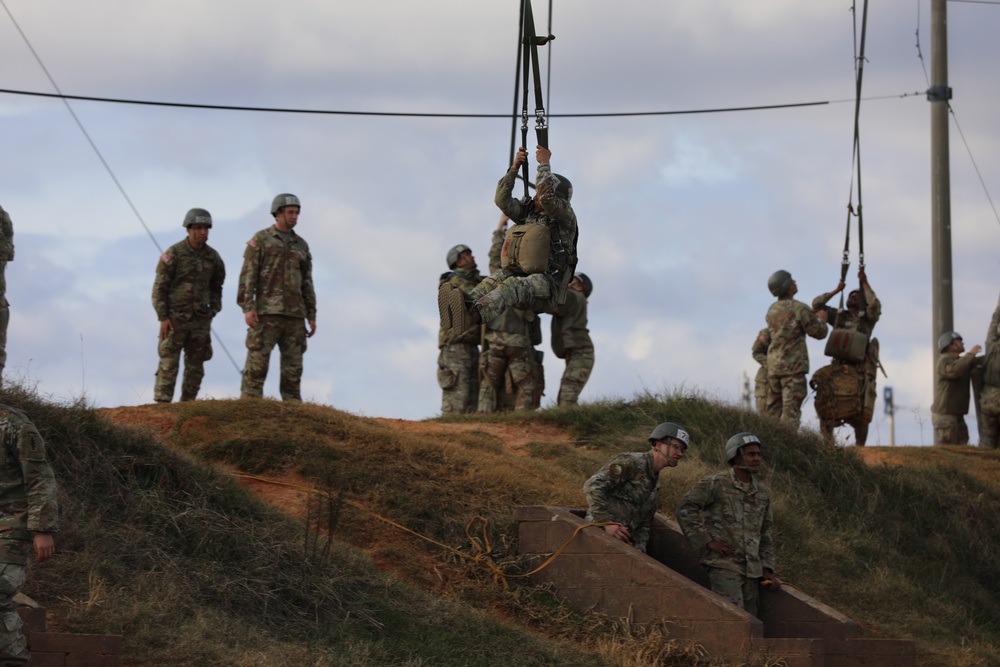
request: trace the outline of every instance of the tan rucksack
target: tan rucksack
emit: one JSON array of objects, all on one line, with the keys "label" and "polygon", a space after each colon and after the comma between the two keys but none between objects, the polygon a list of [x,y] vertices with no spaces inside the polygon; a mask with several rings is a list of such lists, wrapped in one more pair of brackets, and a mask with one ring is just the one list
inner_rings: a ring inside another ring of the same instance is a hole
[{"label": "tan rucksack", "polygon": [[446,280],[439,283],[438,299],[440,322],[442,336],[441,343],[446,345],[458,342],[475,324],[470,314],[465,294],[456,286]]},{"label": "tan rucksack", "polygon": [[857,330],[847,329],[834,329],[828,338],[825,349],[825,355],[833,358],[855,363],[864,361],[868,343],[868,335]]},{"label": "tan rucksack", "polygon": [[501,267],[514,269],[525,274],[543,273],[548,270],[551,232],[547,225],[540,223],[525,223],[514,225],[508,229],[501,252]]}]

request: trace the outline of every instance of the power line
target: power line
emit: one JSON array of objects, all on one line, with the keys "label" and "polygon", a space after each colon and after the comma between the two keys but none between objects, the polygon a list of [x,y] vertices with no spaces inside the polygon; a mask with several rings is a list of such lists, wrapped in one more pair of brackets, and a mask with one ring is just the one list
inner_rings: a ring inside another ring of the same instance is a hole
[{"label": "power line", "polygon": [[[7,89],[0,89],[0,94],[5,94],[49,98],[106,103],[211,110],[299,114],[397,117],[489,119],[519,117],[515,114],[400,112],[359,111],[222,105],[141,100],[72,95]],[[548,114],[552,118],[585,118],[690,115],[716,113],[770,110],[819,106],[844,103],[854,103],[856,98],[807,102],[749,106],[663,111],[608,112]],[[879,100],[923,96],[926,92],[917,92],[869,97],[864,100]]]}]

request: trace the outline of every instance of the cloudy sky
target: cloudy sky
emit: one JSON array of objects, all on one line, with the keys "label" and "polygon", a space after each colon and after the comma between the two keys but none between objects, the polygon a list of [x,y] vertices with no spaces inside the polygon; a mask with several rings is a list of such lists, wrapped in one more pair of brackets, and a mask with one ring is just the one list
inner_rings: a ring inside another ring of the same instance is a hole
[{"label": "cloudy sky", "polygon": [[[278,192],[294,192],[304,201],[298,229],[314,250],[319,329],[306,354],[303,397],[362,415],[422,419],[438,414],[441,394],[436,384],[436,286],[450,245],[469,243],[483,266],[498,214],[491,197],[509,162],[511,120],[262,113],[70,102],[73,110],[127,195],[127,201],[62,100],[0,93],[0,200],[15,222],[17,258],[7,269],[11,313],[7,373],[58,399],[85,397],[98,407],[151,403],[158,326],[149,296],[159,250],[183,239],[182,220],[189,207],[207,207],[215,221],[209,242],[222,254],[229,274],[202,396],[237,397],[246,329],[234,298],[244,244],[269,223],[268,204]],[[774,110],[620,118],[552,118],[550,136],[553,167],[573,180],[580,227],[580,268],[594,279],[589,318],[598,360],[583,400],[683,389],[736,402],[756,369],[749,350],[772,300],[765,285],[771,271],[791,270],[805,301],[837,284],[851,184],[854,80],[854,23],[849,0],[554,1],[548,109],[553,114],[691,110],[818,102],[830,104]],[[66,95],[224,105],[381,112],[504,114],[512,110],[519,3],[515,0],[341,2],[292,0],[276,5],[237,1],[1,0],[30,42],[30,49],[6,11],[0,13],[0,89],[53,93],[47,72]],[[930,55],[929,0],[874,2],[869,10],[861,141],[866,263],[885,313],[877,328],[885,367],[897,401],[896,442],[929,445],[932,362],[930,247],[930,106],[925,97]],[[955,115],[973,156],[951,124],[951,157],[955,324],[968,345],[981,343],[1000,288],[1000,225],[987,193],[1000,200],[999,42],[1000,4],[950,2],[949,69]],[[880,401],[868,444],[889,444],[889,427]],[[553,402],[562,368],[548,353],[546,405]],[[547,27],[548,3],[535,0],[539,31]],[[824,362],[821,342],[810,342],[814,369]],[[857,227],[852,228],[852,277],[857,269]],[[277,396],[276,358],[265,391]],[[816,423],[809,397],[804,421]]]}]

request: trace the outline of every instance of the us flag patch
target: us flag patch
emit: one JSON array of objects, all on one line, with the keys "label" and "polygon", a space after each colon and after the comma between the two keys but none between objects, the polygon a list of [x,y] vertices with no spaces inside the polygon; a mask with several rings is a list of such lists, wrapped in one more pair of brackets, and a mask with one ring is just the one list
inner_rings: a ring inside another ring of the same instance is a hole
[{"label": "us flag patch", "polygon": [[165,264],[169,264],[171,260],[171,256],[169,254],[165,253],[161,255],[161,259]]}]

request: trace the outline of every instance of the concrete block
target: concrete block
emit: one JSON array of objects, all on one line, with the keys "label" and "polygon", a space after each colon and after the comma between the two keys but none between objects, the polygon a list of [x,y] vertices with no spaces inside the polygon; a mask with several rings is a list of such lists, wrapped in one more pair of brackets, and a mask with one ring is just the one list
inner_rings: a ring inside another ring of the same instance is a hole
[{"label": "concrete block", "polygon": [[544,506],[520,506],[515,509],[514,515],[514,519],[519,522],[534,522],[532,521],[542,522],[549,521],[556,511],[552,508]]},{"label": "concrete block", "polygon": [[32,633],[28,638],[28,646],[30,651],[57,653],[87,653],[121,655],[122,650],[122,637],[115,635],[74,634],[68,633]]},{"label": "concrete block", "polygon": [[121,660],[119,656],[115,655],[101,655],[81,653],[71,653],[66,656],[65,667],[121,667]]},{"label": "concrete block", "polygon": [[65,653],[60,653],[31,652],[30,667],[65,667]]},{"label": "concrete block", "polygon": [[42,607],[32,607],[24,605],[19,605],[15,608],[25,624],[23,630],[26,634],[33,632],[44,632],[46,628],[46,610]]},{"label": "concrete block", "polygon": [[852,639],[846,642],[847,650],[847,659],[849,663],[858,667],[916,667],[916,647],[915,642],[907,640],[891,639]]},{"label": "concrete block", "polygon": [[518,547],[521,554],[541,554],[547,551],[547,536],[545,524],[534,522],[521,522],[518,528]]}]

